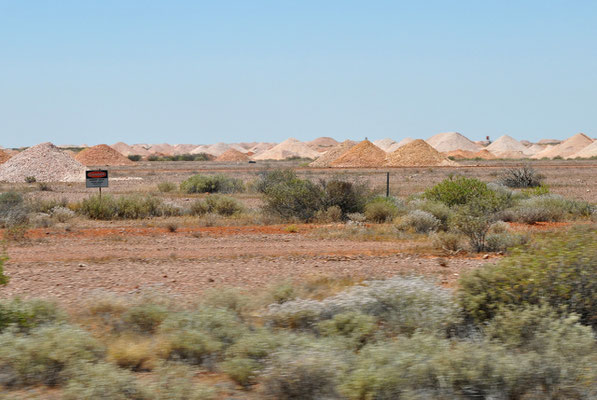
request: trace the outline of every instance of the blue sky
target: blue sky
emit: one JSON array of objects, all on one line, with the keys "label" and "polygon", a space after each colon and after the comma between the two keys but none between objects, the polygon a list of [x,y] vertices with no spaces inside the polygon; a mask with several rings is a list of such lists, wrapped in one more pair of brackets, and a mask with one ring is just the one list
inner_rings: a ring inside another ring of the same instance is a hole
[{"label": "blue sky", "polygon": [[304,141],[325,135],[340,139],[427,137],[440,132],[459,131],[474,140],[508,134],[519,139],[564,138],[581,131],[597,137],[597,1],[403,1],[246,1],[150,1],[104,0],[18,1],[0,0],[0,145],[6,147],[24,146],[46,141],[66,143],[200,143],[251,141],[279,141],[292,136]]}]

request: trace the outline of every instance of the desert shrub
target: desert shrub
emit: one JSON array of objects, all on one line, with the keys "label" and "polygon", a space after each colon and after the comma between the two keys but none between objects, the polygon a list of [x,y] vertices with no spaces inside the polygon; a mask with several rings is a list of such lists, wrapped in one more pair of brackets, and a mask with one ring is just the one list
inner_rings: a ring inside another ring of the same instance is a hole
[{"label": "desert shrub", "polygon": [[39,213],[52,214],[53,210],[59,208],[65,208],[68,206],[68,202],[66,198],[59,199],[61,200],[55,199],[32,199],[27,203],[28,207],[31,211]]},{"label": "desert shrub", "polygon": [[500,216],[503,220],[531,224],[537,222],[555,222],[574,218],[585,217],[589,217],[593,211],[593,207],[588,202],[566,199],[561,196],[548,194],[529,198],[521,201],[518,205],[500,212]]},{"label": "desert shrub", "polygon": [[491,202],[486,202],[485,199],[472,199],[467,204],[459,206],[450,223],[453,229],[461,233],[467,237],[472,250],[478,252],[484,251],[486,246],[486,237],[489,230],[496,218],[495,211]]},{"label": "desert shrub", "polygon": [[168,316],[169,310],[163,305],[152,303],[141,303],[128,308],[122,315],[122,319],[128,328],[137,332],[144,333],[153,333],[166,318]]},{"label": "desert shrub", "polygon": [[177,187],[176,184],[175,184],[171,182],[160,182],[162,183],[158,183],[157,187],[160,192],[165,193],[171,192],[175,191]]},{"label": "desert shrub", "polygon": [[135,371],[148,371],[154,369],[159,355],[154,342],[149,338],[142,338],[134,336],[125,336],[114,340],[108,345],[107,354],[107,360],[117,365],[122,368],[129,369]]},{"label": "desert shrub", "polygon": [[227,310],[207,307],[203,307],[197,312],[183,312],[172,314],[163,322],[158,331],[166,341],[167,352],[170,359],[178,359],[192,363],[210,366],[221,357],[223,351],[241,337],[245,331],[245,327],[234,313]]},{"label": "desert shrub", "polygon": [[315,215],[315,221],[322,223],[328,223],[337,222],[341,221],[343,216],[342,211],[339,206],[331,206],[326,209],[317,211]]},{"label": "desert shrub", "polygon": [[190,207],[190,211],[191,215],[196,215],[201,216],[206,214],[211,211],[210,210],[209,206],[207,204],[204,200],[200,199],[198,199],[192,203]]},{"label": "desert shrub", "polygon": [[545,195],[550,194],[550,191],[549,186],[542,183],[543,184],[537,185],[539,186],[529,188],[525,188],[521,190],[521,194],[527,197],[532,197]]},{"label": "desert shrub", "polygon": [[234,381],[238,384],[246,388],[257,383],[257,379],[263,367],[258,361],[248,358],[232,358],[220,364],[221,370],[229,376]]},{"label": "desert shrub", "polygon": [[364,285],[352,287],[336,295],[320,301],[299,299],[279,304],[270,304],[267,316],[268,321],[275,326],[313,330],[318,322],[330,319],[336,315],[348,312],[357,312],[377,317],[388,331],[407,334],[411,334],[417,329],[430,332],[445,333],[459,320],[458,313],[458,308],[452,297],[451,292],[419,278],[396,277],[386,280],[365,282]]},{"label": "desert shrub", "polygon": [[411,230],[417,233],[427,233],[436,231],[440,227],[441,223],[437,218],[430,213],[425,211],[419,210],[414,210],[402,217],[397,225],[398,229],[403,230]]},{"label": "desert shrub", "polygon": [[[323,192],[321,188],[310,181],[301,179],[284,173],[285,175],[281,177],[276,174],[275,179],[265,178],[265,182],[257,187],[263,187],[264,193],[264,211],[272,213],[284,219],[296,219],[304,221],[311,220],[322,207]],[[283,180],[288,175],[290,179]]]},{"label": "desert shrub", "polygon": [[242,212],[243,208],[242,204],[237,200],[229,196],[217,195],[209,195],[205,200],[209,212],[213,212],[220,215],[227,216],[231,216],[238,213]]},{"label": "desert shrub", "polygon": [[544,177],[536,172],[535,169],[527,165],[527,166],[516,168],[511,168],[502,172],[498,180],[499,183],[510,188],[531,188],[540,186]]},{"label": "desert shrub", "polygon": [[69,368],[82,361],[97,361],[103,354],[103,348],[88,333],[74,327],[66,325],[47,325],[30,330],[28,334],[21,334],[8,330],[0,335],[0,370],[3,371],[0,384],[11,386],[32,385],[37,384],[56,385],[65,381],[70,373]]},{"label": "desert shrub", "polygon": [[427,200],[422,201],[417,201],[412,204],[412,207],[416,210],[421,210],[429,213],[439,220],[440,224],[438,229],[444,230],[448,230],[449,226],[449,221],[453,214],[453,211],[445,204],[441,202],[437,201]]},{"label": "desert shrub", "polygon": [[581,323],[597,328],[597,230],[591,228],[572,230],[563,235],[540,239],[522,249],[513,251],[512,255],[501,260],[497,265],[485,266],[462,276],[460,283],[460,302],[467,315],[478,321],[484,321],[492,318],[501,307],[512,306],[536,305],[544,302],[559,310],[563,308],[567,312],[579,314]]},{"label": "desert shrub", "polygon": [[11,326],[19,332],[26,332],[38,326],[66,320],[64,313],[59,310],[55,303],[41,300],[22,300],[17,298],[10,300],[0,300],[0,332]]},{"label": "desert shrub", "polygon": [[149,217],[178,215],[180,211],[174,207],[166,205],[158,198],[151,196],[144,197],[136,196],[123,196],[116,198],[110,195],[105,195],[100,198],[96,195],[82,201],[74,207],[77,212],[92,219],[102,220],[125,219],[141,219]]},{"label": "desert shrub", "polygon": [[25,182],[28,183],[33,183],[37,182],[37,180],[35,176],[29,176],[25,177]]},{"label": "desert shrub", "polygon": [[500,234],[505,233],[509,231],[509,226],[506,222],[502,221],[497,221],[490,225],[490,227],[488,233],[493,234]]},{"label": "desert shrub", "polygon": [[515,233],[502,232],[504,233],[489,233],[486,238],[485,250],[491,252],[503,252],[513,247],[519,246],[527,243],[529,239],[527,235]]},{"label": "desert shrub", "polygon": [[[474,398],[495,399],[550,398],[556,399],[588,398],[595,389],[595,374],[586,356],[582,356],[576,361],[571,357],[566,357],[564,348],[556,346],[548,351],[537,352],[513,352],[497,342],[457,342],[417,333],[411,338],[401,338],[391,343],[382,343],[366,346],[359,354],[350,373],[342,376],[341,392],[350,399],[470,399]],[[585,335],[583,345],[576,347],[575,356],[579,356],[579,349],[589,350]],[[573,342],[568,343],[575,348]]]},{"label": "desert shrub", "polygon": [[475,178],[458,177],[454,179],[450,178],[443,181],[428,189],[424,192],[423,197],[430,200],[442,202],[450,207],[457,205],[466,205],[474,199],[482,199],[495,197],[495,192],[488,188],[487,184]]},{"label": "desert shrub", "polygon": [[236,314],[237,316],[242,317],[246,314],[250,307],[251,298],[237,288],[220,288],[208,290],[204,295],[202,304],[209,307],[228,310]]},{"label": "desert shrub", "polygon": [[39,182],[38,185],[38,189],[41,191],[51,191],[53,190],[50,184],[45,182]]},{"label": "desert shrub", "polygon": [[308,400],[313,399],[338,398],[336,389],[338,377],[345,368],[345,363],[340,355],[320,345],[320,348],[309,348],[305,349],[292,347],[283,349],[273,354],[269,361],[268,366],[264,372],[262,380],[265,393],[270,397],[281,400],[302,399]]},{"label": "desert shrub", "polygon": [[[4,263],[8,260],[8,256],[4,254],[0,254],[0,286],[7,285],[9,281],[9,277],[4,273]],[[0,322],[1,325],[3,323],[1,322]],[[2,317],[0,317],[0,318],[4,318]]]},{"label": "desert shrub", "polygon": [[141,155],[132,154],[127,156],[129,160],[136,162],[141,161],[142,157]]},{"label": "desert shrub", "polygon": [[357,184],[339,179],[335,179],[328,181],[322,181],[321,184],[323,188],[324,195],[323,204],[323,208],[327,210],[331,207],[338,207],[341,212],[342,217],[349,213],[363,212],[368,196],[368,191],[365,185],[361,184]]},{"label": "desert shrub", "polygon": [[120,369],[111,364],[102,362],[98,363],[91,363],[87,362],[76,365],[72,372],[73,377],[68,382],[64,390],[63,397],[66,400],[93,400],[97,399],[116,400],[150,400],[149,394],[144,392],[137,384],[134,376],[129,372]]},{"label": "desert shrub", "polygon": [[285,281],[283,282],[277,283],[271,286],[267,291],[265,300],[267,304],[275,303],[280,304],[296,299],[297,295],[297,291],[293,284],[289,281]]},{"label": "desert shrub", "polygon": [[456,253],[464,249],[463,240],[463,236],[458,233],[452,232],[438,232],[431,235],[433,245],[435,248],[443,250],[449,253]]},{"label": "desert shrub", "polygon": [[3,237],[6,241],[21,242],[26,239],[26,234],[29,227],[30,226],[23,224],[19,225],[12,225],[6,228],[4,232]]},{"label": "desert shrub", "polygon": [[347,312],[334,315],[331,319],[319,322],[316,328],[320,335],[327,337],[344,337],[350,340],[358,349],[369,341],[378,329],[376,317],[352,311]]},{"label": "desert shrub", "polygon": [[168,363],[162,365],[156,369],[156,374],[158,378],[157,382],[150,384],[148,389],[152,392],[148,400],[211,400],[216,398],[213,390],[210,389],[203,385],[194,383],[194,373],[188,366],[178,363]]},{"label": "desert shrub", "polygon": [[13,191],[11,191],[0,194],[0,228],[8,228],[14,226],[26,225],[29,221],[28,213],[29,209],[25,203],[22,196],[18,193]]},{"label": "desert shrub", "polygon": [[391,197],[384,197],[380,196],[373,199],[365,205],[365,215],[367,220],[378,223],[382,223],[391,220],[404,211],[404,206],[399,200]]},{"label": "desert shrub", "polygon": [[289,169],[276,169],[269,171],[264,171],[260,173],[257,180],[253,184],[255,191],[259,193],[266,194],[269,189],[277,185],[282,184],[286,184],[293,181],[297,179],[297,175],[293,170]]},{"label": "desert shrub", "polygon": [[156,155],[149,155],[147,158],[148,161],[160,161],[160,157]]},{"label": "desert shrub", "polygon": [[221,174],[215,175],[198,175],[191,176],[191,177],[184,181],[180,185],[180,190],[185,193],[235,193],[244,191],[244,184],[241,179],[233,178]]}]

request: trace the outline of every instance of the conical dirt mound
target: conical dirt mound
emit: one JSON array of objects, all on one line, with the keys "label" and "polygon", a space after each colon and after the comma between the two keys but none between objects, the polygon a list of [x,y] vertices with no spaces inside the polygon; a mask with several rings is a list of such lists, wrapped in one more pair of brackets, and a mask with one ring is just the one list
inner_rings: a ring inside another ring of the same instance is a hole
[{"label": "conical dirt mound", "polygon": [[314,159],[320,156],[319,152],[310,148],[308,145],[293,138],[289,138],[281,143],[266,151],[253,157],[254,160],[282,160],[293,157],[308,158]]},{"label": "conical dirt mound", "polygon": [[11,155],[3,150],[4,149],[0,149],[0,164],[2,164],[9,160],[11,157]]},{"label": "conical dirt mound", "polygon": [[245,162],[249,160],[249,157],[245,154],[233,148],[231,148],[222,153],[218,158],[217,156],[216,161],[229,162]]},{"label": "conical dirt mound", "polygon": [[495,155],[484,149],[477,152],[468,151],[464,150],[457,150],[445,153],[441,153],[447,157],[451,157],[458,160],[470,159],[474,159],[478,158],[488,160],[496,159]]},{"label": "conical dirt mound", "polygon": [[39,182],[82,182],[85,178],[86,167],[62,151],[49,142],[36,145],[16,155],[0,166],[0,181],[13,182],[24,182],[26,177],[33,177]]},{"label": "conical dirt mound", "polygon": [[481,147],[458,132],[448,132],[435,135],[428,139],[426,142],[438,151],[441,152],[448,152],[458,150],[463,150],[475,152],[481,150]]},{"label": "conical dirt mound", "polygon": [[87,166],[104,166],[127,165],[133,165],[133,162],[111,147],[105,144],[101,144],[83,150],[76,155],[74,159]]},{"label": "conical dirt mound", "polygon": [[319,168],[325,168],[330,167],[331,163],[348,151],[358,143],[351,140],[345,140],[344,142],[340,143],[329,150],[322,155],[313,162],[309,164],[309,166]]},{"label": "conical dirt mound", "polygon": [[530,155],[529,149],[521,143],[515,139],[507,135],[503,135],[494,142],[485,148],[497,157],[506,158],[519,158]]},{"label": "conical dirt mound", "polygon": [[417,139],[401,147],[392,153],[388,154],[385,166],[392,167],[403,167],[426,166],[457,166],[457,163],[448,159],[423,140]]},{"label": "conical dirt mound", "polygon": [[382,150],[367,139],[365,139],[350,149],[330,164],[331,167],[361,168],[374,167],[378,167],[383,166],[387,153]]},{"label": "conical dirt mound", "polygon": [[593,139],[590,138],[582,133],[578,133],[550,149],[541,152],[536,154],[531,158],[556,158],[554,157],[568,158],[579,152],[589,145],[593,143]]}]

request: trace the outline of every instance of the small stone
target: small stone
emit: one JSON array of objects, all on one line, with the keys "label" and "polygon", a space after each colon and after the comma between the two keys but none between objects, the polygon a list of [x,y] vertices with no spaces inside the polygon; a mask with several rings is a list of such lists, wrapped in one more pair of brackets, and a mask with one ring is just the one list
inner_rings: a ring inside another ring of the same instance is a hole
[{"label": "small stone", "polygon": [[484,259],[488,259],[490,257],[489,254],[484,254],[482,258]]},{"label": "small stone", "polygon": [[85,264],[81,263],[77,266],[80,268],[85,268],[88,266]]}]

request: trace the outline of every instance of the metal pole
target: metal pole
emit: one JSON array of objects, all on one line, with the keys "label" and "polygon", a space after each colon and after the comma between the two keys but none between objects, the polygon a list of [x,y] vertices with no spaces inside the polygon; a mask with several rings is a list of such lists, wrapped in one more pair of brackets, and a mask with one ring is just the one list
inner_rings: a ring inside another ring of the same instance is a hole
[{"label": "metal pole", "polygon": [[102,194],[101,185],[99,188],[99,199],[101,202],[101,192]]},{"label": "metal pole", "polygon": [[389,197],[390,189],[389,190],[390,180],[390,174],[391,173],[387,172],[386,181],[386,197]]}]

